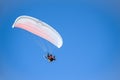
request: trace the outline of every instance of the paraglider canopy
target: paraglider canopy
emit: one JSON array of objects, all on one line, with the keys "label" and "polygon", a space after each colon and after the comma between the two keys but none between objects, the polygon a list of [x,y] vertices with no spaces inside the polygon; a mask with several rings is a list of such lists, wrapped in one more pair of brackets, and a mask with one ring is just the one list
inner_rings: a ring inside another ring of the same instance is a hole
[{"label": "paraglider canopy", "polygon": [[42,21],[32,17],[28,16],[21,16],[17,18],[14,23],[12,27],[13,28],[20,28],[24,30],[28,31],[40,37],[41,37],[46,40],[50,42],[54,45],[59,48],[63,45],[63,40],[60,34],[53,28],[49,25]]}]

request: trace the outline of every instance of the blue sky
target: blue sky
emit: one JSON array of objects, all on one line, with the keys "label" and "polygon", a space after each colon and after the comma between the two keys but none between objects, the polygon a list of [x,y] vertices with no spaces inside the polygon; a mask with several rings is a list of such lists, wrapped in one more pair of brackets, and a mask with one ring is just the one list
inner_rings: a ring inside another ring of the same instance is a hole
[{"label": "blue sky", "polygon": [[[0,2],[0,79],[3,80],[120,80],[120,75],[119,77],[120,71],[120,11],[119,7],[120,1],[116,0],[110,1],[101,0],[96,1],[68,0],[64,1],[64,0],[57,1],[53,0],[52,1],[44,0],[18,0],[20,1],[12,0],[10,1],[4,0]],[[22,15],[28,15],[39,19],[49,24],[55,28],[59,32],[63,38],[64,43],[62,48],[58,49],[45,40],[38,37],[26,31],[19,29],[12,29],[12,25],[14,21],[17,17]],[[57,59],[54,63],[48,63],[43,57],[46,53],[47,50],[53,52],[54,55],[56,55]],[[44,51],[42,45],[46,46],[46,51]]]}]

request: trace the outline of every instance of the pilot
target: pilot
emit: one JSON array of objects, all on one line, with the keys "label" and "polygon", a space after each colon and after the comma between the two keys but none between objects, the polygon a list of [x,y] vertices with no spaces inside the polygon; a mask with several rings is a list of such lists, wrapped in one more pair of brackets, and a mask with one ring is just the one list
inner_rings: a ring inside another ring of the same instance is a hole
[{"label": "pilot", "polygon": [[46,58],[51,62],[55,60],[56,60],[55,56],[53,56],[53,55],[48,53]]}]

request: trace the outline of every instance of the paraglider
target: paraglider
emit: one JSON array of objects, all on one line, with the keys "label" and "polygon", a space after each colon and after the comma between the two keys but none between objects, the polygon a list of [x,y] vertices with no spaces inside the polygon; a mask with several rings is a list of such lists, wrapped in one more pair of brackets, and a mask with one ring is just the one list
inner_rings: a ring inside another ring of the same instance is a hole
[{"label": "paraglider", "polygon": [[47,60],[48,58],[49,62],[55,61],[56,59],[54,55],[53,57],[53,55],[48,53],[47,56],[45,56]]},{"label": "paraglider", "polygon": [[[38,36],[39,37],[40,37],[48,41],[58,48],[61,48],[63,44],[63,40],[61,36],[54,28],[42,21],[33,17],[27,16],[21,16],[17,18],[14,23],[12,27],[13,28],[19,28],[25,30],[34,34]],[[53,60],[49,58],[46,59],[50,59],[48,60],[53,61],[54,59]],[[47,56],[48,57],[51,55]]]}]

